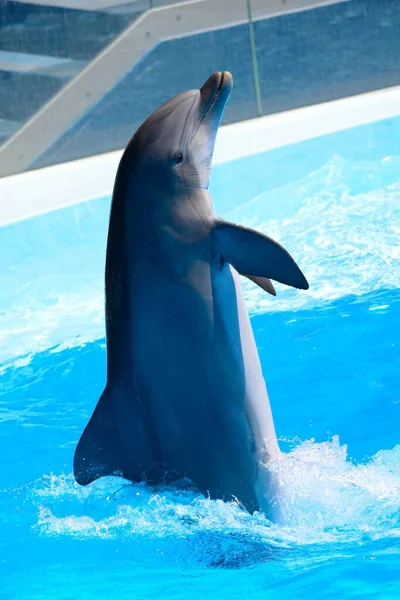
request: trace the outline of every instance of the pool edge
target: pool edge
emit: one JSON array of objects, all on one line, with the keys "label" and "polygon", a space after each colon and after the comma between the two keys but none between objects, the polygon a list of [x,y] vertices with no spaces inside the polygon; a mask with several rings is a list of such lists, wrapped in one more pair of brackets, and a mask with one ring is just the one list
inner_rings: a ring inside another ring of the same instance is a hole
[{"label": "pool edge", "polygon": [[[262,117],[239,122],[222,127],[218,133],[213,163],[215,165],[315,138],[400,115],[400,85],[385,89]],[[110,195],[113,187],[115,175],[122,152],[121,150],[60,164],[6,177],[0,178],[0,227],[4,226],[65,207],[98,198]]]}]

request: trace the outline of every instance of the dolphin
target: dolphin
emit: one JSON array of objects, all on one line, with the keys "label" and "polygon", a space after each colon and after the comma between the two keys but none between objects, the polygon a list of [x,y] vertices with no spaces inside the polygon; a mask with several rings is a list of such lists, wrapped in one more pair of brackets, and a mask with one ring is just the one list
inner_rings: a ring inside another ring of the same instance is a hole
[{"label": "dolphin", "polygon": [[308,283],[292,257],[281,245],[257,231],[216,218],[208,189],[215,139],[224,109],[232,88],[232,75],[228,72],[215,72],[202,87],[181,93],[165,103],[142,124],[130,140],[119,163],[112,198],[107,245],[105,283],[106,301],[107,383],[75,450],[74,475],[79,485],[86,485],[103,476],[118,475],[133,482],[144,481],[152,485],[171,484],[186,479],[207,497],[228,501],[235,500],[249,512],[262,511],[272,520],[280,519],[280,485],[274,466],[280,455],[266,386],[238,274],[246,276],[271,294],[276,294],[271,279],[299,289],[308,289]]}]

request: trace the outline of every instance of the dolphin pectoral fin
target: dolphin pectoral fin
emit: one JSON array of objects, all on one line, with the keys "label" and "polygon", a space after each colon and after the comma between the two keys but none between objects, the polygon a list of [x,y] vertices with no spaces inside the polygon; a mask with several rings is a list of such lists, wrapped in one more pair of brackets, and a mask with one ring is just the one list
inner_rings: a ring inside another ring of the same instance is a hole
[{"label": "dolphin pectoral fin", "polygon": [[212,232],[216,245],[214,250],[226,261],[230,263],[240,274],[258,278],[269,278],[284,284],[300,289],[308,289],[309,285],[304,275],[290,254],[278,243],[267,236],[255,230],[227,222],[216,218]]},{"label": "dolphin pectoral fin", "polygon": [[250,276],[252,275],[243,274],[243,275],[257,285],[270,294],[274,296],[276,296],[276,291],[270,279],[264,277]]},{"label": "dolphin pectoral fin", "polygon": [[80,439],[75,451],[74,460],[74,475],[78,484],[87,485],[101,477],[117,474],[133,481],[140,481],[145,478],[145,474],[156,462],[152,446],[142,422],[135,399],[127,396],[123,415],[117,411],[116,395],[106,387]]}]

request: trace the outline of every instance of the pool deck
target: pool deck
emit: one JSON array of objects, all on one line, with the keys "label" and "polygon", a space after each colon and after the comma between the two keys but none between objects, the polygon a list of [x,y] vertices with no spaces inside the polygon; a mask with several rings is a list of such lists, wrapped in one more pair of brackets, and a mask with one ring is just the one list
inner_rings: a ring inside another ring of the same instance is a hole
[{"label": "pool deck", "polygon": [[[213,163],[215,165],[332,133],[400,115],[400,85],[392,88],[364,94],[232,124],[220,128],[217,138]],[[5,225],[64,207],[112,194],[115,175],[122,152],[121,150],[6,177],[0,178],[0,227]]]}]

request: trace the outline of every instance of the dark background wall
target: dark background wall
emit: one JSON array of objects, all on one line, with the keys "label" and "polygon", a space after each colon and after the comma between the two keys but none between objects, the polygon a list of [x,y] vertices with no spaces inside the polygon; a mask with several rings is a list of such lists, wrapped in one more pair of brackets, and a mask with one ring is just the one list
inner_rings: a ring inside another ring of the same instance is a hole
[{"label": "dark background wall", "polygon": [[[263,115],[400,84],[400,0],[353,0],[255,22],[255,32]],[[200,86],[213,70],[230,70],[234,77],[234,89],[224,117],[224,124],[258,116],[252,68],[248,24],[232,27],[163,42],[154,47],[127,75],[35,161],[32,168],[122,148],[143,120],[166,99],[183,90]],[[52,52],[65,56],[88,60],[131,22],[135,15],[107,15],[99,13],[83,16],[77,11],[69,11],[63,16],[51,16],[60,28],[63,21],[70,23],[63,34],[50,36]],[[46,94],[42,76],[36,76],[30,103],[24,100],[24,90],[15,85],[16,101],[10,113],[14,117],[18,109],[23,119],[40,104]],[[5,38],[5,45],[11,49],[16,43],[11,34]],[[7,100],[0,95],[0,104],[7,113]],[[34,35],[29,43],[37,49]]]}]

